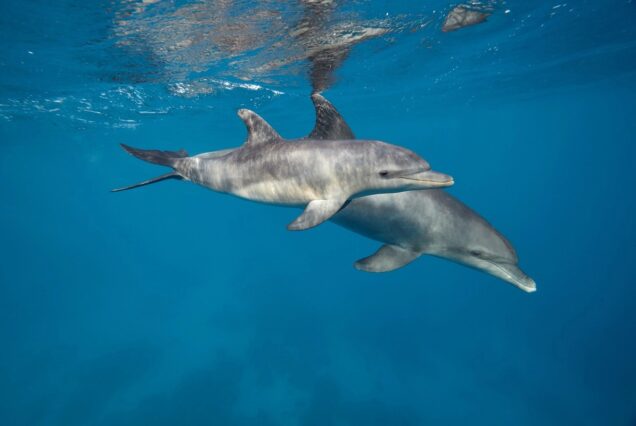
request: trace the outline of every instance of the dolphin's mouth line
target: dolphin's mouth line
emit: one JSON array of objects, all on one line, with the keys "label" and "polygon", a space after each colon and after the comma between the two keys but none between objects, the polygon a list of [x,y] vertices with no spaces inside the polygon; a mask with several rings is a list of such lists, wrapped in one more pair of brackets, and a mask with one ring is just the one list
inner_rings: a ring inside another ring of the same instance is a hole
[{"label": "dolphin's mouth line", "polygon": [[514,280],[515,278],[512,274],[498,264],[493,261],[486,259],[480,259],[487,262],[495,267],[499,270],[508,278]]},{"label": "dolphin's mouth line", "polygon": [[444,186],[454,185],[454,179],[450,179],[446,181],[437,181],[426,179],[420,179],[409,177],[404,176],[400,176],[401,179],[403,179],[415,181],[429,184],[433,185]]},{"label": "dolphin's mouth line", "polygon": [[[527,292],[533,292],[537,290],[535,289],[530,288],[532,287],[528,287],[524,286],[519,282],[522,281],[513,275],[503,267],[501,266],[497,263],[493,261],[486,259],[480,259],[487,262],[492,265],[500,271],[508,278],[512,281],[514,281],[514,285]],[[512,265],[515,266],[517,265]]]}]

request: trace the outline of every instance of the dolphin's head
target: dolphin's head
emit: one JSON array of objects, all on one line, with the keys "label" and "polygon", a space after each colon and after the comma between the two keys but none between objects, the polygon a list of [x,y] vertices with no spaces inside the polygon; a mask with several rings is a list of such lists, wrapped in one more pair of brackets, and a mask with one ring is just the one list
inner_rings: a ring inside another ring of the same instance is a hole
[{"label": "dolphin's head", "polygon": [[450,187],[454,182],[451,176],[431,170],[431,166],[423,159],[413,152],[403,148],[389,145],[389,150],[375,150],[368,160],[370,166],[367,170],[370,174],[372,185],[382,192],[396,192],[410,190]]},{"label": "dolphin's head", "polygon": [[430,251],[431,254],[446,258],[495,276],[527,292],[536,292],[536,285],[533,279],[526,275],[518,266],[518,258],[514,249],[510,243],[485,220],[476,218],[470,221],[470,225],[462,229],[458,229],[450,244]]}]

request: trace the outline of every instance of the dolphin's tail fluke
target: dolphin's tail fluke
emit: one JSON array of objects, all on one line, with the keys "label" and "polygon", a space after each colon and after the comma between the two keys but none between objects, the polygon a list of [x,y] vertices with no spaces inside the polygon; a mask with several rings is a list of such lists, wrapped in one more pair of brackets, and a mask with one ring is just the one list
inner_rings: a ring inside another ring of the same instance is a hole
[{"label": "dolphin's tail fluke", "polygon": [[[174,168],[176,167],[177,160],[188,157],[187,152],[183,150],[175,151],[146,150],[134,148],[124,144],[121,144],[122,148],[130,154],[144,161]],[[132,185],[111,190],[111,192],[118,192],[132,189],[169,179],[182,179],[182,176],[175,171],[153,178]]]},{"label": "dolphin's tail fluke", "polygon": [[184,150],[176,151],[146,150],[131,147],[121,143],[122,148],[130,154],[144,161],[174,168],[177,159],[188,157],[188,153]]},{"label": "dolphin's tail fluke", "polygon": [[137,188],[151,184],[161,181],[169,179],[176,179],[180,180],[183,178],[175,172],[171,172],[166,174],[147,180],[129,186],[113,189],[112,188],[111,192],[119,192]]}]

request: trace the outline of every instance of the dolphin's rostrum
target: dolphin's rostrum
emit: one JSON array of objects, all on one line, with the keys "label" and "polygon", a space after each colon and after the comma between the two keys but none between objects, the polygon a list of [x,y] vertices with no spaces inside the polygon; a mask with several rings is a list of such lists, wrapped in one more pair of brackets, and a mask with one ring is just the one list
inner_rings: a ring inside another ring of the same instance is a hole
[{"label": "dolphin's rostrum", "polygon": [[249,131],[247,141],[239,148],[225,152],[221,156],[217,153],[206,153],[190,157],[183,151],[142,150],[122,145],[127,152],[145,161],[174,168],[174,172],[115,191],[129,189],[170,178],[186,179],[216,191],[227,193],[251,200],[272,204],[305,207],[304,212],[287,227],[291,230],[302,230],[314,227],[327,220],[340,210],[349,199],[372,194],[444,187],[454,184],[452,177],[431,170],[428,163],[410,150],[379,141],[332,138],[317,143],[315,139],[307,138],[290,143],[282,138],[271,126],[255,113],[245,108],[237,112]]}]

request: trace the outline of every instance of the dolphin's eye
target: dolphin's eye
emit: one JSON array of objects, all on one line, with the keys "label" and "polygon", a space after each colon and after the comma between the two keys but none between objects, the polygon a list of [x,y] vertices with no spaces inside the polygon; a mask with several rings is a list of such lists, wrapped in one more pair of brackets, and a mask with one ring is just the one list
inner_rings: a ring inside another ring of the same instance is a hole
[{"label": "dolphin's eye", "polygon": [[477,250],[472,250],[471,249],[470,254],[476,257],[481,257],[483,253],[481,251]]},{"label": "dolphin's eye", "polygon": [[379,174],[381,177],[387,177],[389,173],[388,171],[384,170],[382,171],[380,171]]}]

